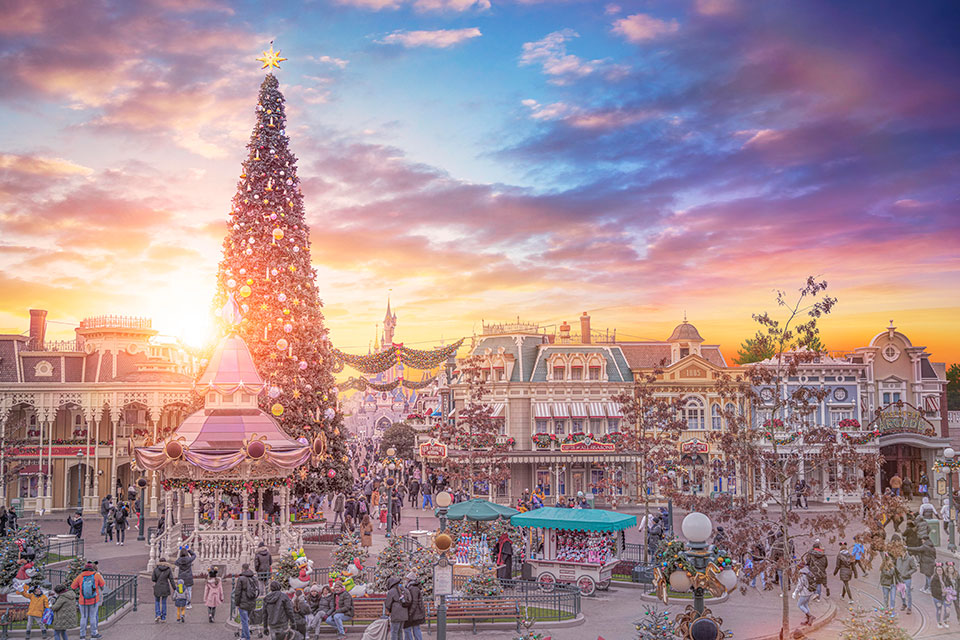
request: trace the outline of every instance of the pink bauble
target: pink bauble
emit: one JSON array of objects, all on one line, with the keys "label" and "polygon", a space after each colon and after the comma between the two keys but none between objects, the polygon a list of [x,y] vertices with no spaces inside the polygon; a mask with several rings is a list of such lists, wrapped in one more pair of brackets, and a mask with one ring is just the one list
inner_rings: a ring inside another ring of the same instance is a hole
[{"label": "pink bauble", "polygon": [[332,479],[333,478],[336,476],[336,470],[334,469],[329,469],[327,472],[327,476]]}]

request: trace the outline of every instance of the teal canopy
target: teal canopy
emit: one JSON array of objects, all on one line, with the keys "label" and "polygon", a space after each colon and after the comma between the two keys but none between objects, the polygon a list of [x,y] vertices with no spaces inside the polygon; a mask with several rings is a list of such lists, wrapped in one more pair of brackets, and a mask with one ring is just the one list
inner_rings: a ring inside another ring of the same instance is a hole
[{"label": "teal canopy", "polygon": [[623,514],[599,509],[575,509],[551,507],[546,507],[525,512],[511,517],[511,525],[522,527],[531,527],[562,530],[595,531],[617,531],[636,526],[637,522],[636,516]]},{"label": "teal canopy", "polygon": [[452,520],[460,520],[465,518],[471,521],[490,521],[500,519],[508,519],[512,516],[519,513],[517,510],[510,507],[499,505],[483,499],[476,498],[466,501],[460,502],[453,504],[448,508],[447,515],[447,519]]}]

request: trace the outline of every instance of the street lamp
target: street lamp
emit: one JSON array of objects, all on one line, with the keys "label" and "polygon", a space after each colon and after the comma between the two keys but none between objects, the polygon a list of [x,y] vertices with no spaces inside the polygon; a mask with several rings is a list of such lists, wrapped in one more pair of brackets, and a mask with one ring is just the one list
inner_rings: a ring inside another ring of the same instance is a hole
[{"label": "street lamp", "polygon": [[76,454],[78,462],[77,467],[77,509],[79,510],[83,508],[82,496],[85,474],[82,468],[82,464],[80,461],[83,459],[84,453],[81,449]]},{"label": "street lamp", "polygon": [[681,522],[681,531],[687,542],[680,554],[694,569],[692,575],[680,567],[664,578],[669,583],[671,591],[680,592],[693,591],[694,608],[698,615],[704,616],[704,595],[709,589],[716,597],[734,589],[737,583],[737,575],[731,560],[717,548],[707,543],[714,528],[707,515],[697,512],[691,512]]},{"label": "street lamp", "polygon": [[949,447],[944,449],[943,453],[947,463],[946,466],[948,486],[948,551],[955,552],[957,548],[955,542],[955,521],[953,511],[954,506],[953,501],[953,474],[954,466],[953,464],[956,453],[953,448]]},{"label": "street lamp", "polygon": [[[440,553],[440,567],[452,573],[452,569],[447,569],[446,551],[452,546],[452,538],[445,532],[447,521],[447,511],[452,502],[452,496],[446,491],[441,491],[435,497],[435,502],[440,523],[440,534],[435,537],[435,545]],[[438,593],[440,600],[437,610],[437,640],[446,640],[446,618],[447,610],[446,599],[447,593],[436,588],[439,581],[435,580],[435,589]],[[450,588],[452,589],[452,576]]]},{"label": "street lamp", "polygon": [[389,462],[387,466],[389,474],[385,481],[387,488],[387,495],[388,499],[387,510],[387,530],[386,537],[390,538],[392,534],[393,518],[392,514],[393,496],[393,488],[396,482],[394,475],[396,465],[393,459],[396,453],[395,448],[391,447],[386,450]]},{"label": "street lamp", "polygon": [[145,476],[141,476],[137,481],[137,484],[140,489],[140,507],[138,515],[139,523],[137,541],[145,541],[145,519],[144,515],[145,499],[145,489],[148,483]]}]

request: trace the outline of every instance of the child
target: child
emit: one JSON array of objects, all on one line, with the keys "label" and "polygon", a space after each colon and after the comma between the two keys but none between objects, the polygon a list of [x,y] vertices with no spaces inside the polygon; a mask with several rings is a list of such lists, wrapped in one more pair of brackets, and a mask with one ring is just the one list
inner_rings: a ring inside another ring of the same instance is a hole
[{"label": "child", "polygon": [[221,578],[218,577],[218,572],[216,568],[211,568],[208,573],[208,577],[205,583],[204,594],[204,600],[208,610],[208,618],[210,623],[213,623],[217,606],[223,602],[224,598]]},{"label": "child", "polygon": [[41,637],[46,638],[47,634],[46,625],[43,624],[42,617],[45,609],[49,606],[49,602],[41,587],[37,586],[30,590],[25,587],[22,592],[22,595],[30,600],[27,612],[26,631],[26,638],[30,637],[32,627],[36,624],[40,626],[41,630]]},{"label": "child", "polygon": [[185,612],[188,601],[186,590],[183,579],[179,579],[177,582],[174,594],[174,603],[177,610],[177,622],[185,623]]}]

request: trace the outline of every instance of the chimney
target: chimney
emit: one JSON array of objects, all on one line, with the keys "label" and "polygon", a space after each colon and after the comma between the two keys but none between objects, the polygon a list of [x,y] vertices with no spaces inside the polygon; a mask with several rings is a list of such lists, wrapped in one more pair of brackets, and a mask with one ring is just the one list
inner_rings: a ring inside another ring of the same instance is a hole
[{"label": "chimney", "polygon": [[45,341],[46,319],[47,310],[30,309],[30,323],[28,347],[33,350],[43,350]]},{"label": "chimney", "polygon": [[563,321],[559,328],[560,332],[560,344],[569,344],[570,340],[570,325],[565,321]]},{"label": "chimney", "polygon": [[587,312],[583,312],[580,319],[581,329],[581,344],[590,344],[591,340],[590,317]]}]

